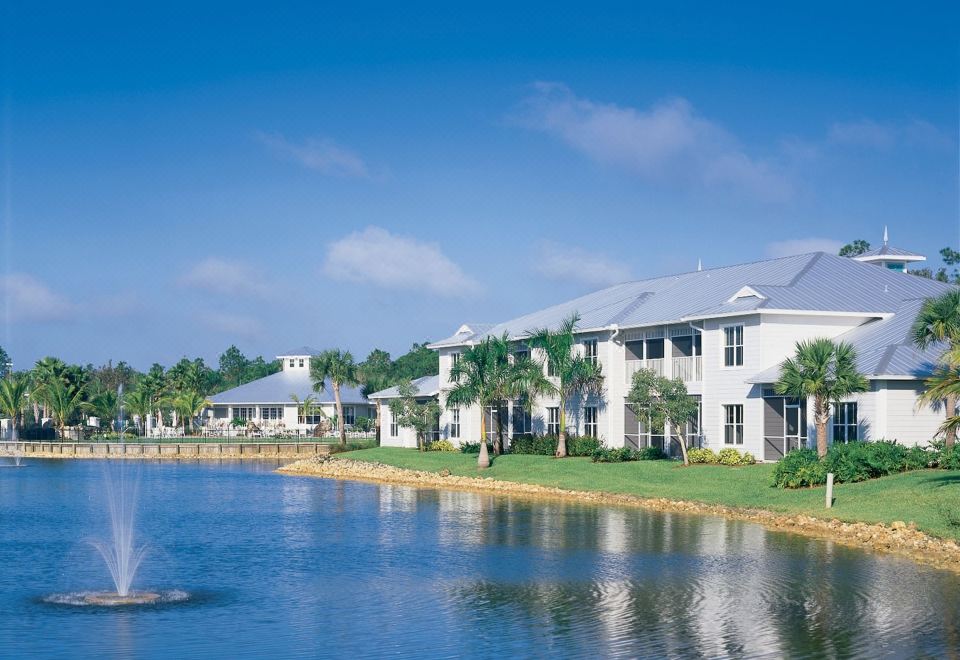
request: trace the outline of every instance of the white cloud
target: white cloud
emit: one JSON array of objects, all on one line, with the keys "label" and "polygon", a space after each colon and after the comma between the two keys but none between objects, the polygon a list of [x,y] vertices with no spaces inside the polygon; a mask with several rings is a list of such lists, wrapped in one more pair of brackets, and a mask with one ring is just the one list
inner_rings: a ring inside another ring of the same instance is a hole
[{"label": "white cloud", "polygon": [[479,283],[466,275],[460,267],[443,254],[439,246],[433,243],[422,242],[410,237],[392,234],[383,228],[372,226],[360,231],[354,232],[328,245],[324,268],[325,274],[336,280],[366,283],[389,289],[426,291],[438,295],[456,297],[478,293],[481,289]]},{"label": "white cloud", "polygon": [[953,136],[926,120],[914,119],[901,124],[893,123],[882,123],[869,119],[863,119],[858,121],[834,123],[829,129],[827,137],[828,142],[835,145],[865,148],[884,151],[902,147],[937,150],[952,149],[955,142]]},{"label": "white cloud", "polygon": [[525,100],[519,120],[522,125],[553,135],[597,162],[622,167],[647,180],[676,182],[714,187],[732,187],[766,200],[781,200],[790,196],[792,189],[790,182],[770,163],[747,154],[736,138],[718,124],[697,114],[689,102],[681,98],[667,99],[643,110],[600,103],[577,97],[565,85],[554,83],[536,83],[533,94]]},{"label": "white cloud", "polygon": [[825,252],[836,254],[845,243],[832,239],[811,237],[813,238],[796,239],[772,242],[768,244],[765,249],[766,255],[772,258],[817,252]]},{"label": "white cloud", "polygon": [[37,322],[69,320],[75,318],[80,308],[75,304],[50,289],[47,285],[30,275],[21,273],[0,276],[0,309],[10,322],[33,321]]},{"label": "white cloud", "polygon": [[606,286],[632,280],[630,268],[622,262],[577,247],[561,245],[553,242],[545,241],[539,244],[533,267],[535,271],[548,278],[566,282],[576,282],[594,286]]},{"label": "white cloud", "polygon": [[216,257],[208,257],[195,264],[189,271],[179,278],[179,285],[221,295],[238,296],[250,296],[258,298],[267,298],[271,291],[261,274],[251,267],[236,260],[229,260]]},{"label": "white cloud", "polygon": [[834,123],[828,130],[828,141],[835,144],[864,147],[879,149],[888,149],[894,146],[897,138],[896,130],[892,126],[886,125],[867,119],[857,121]]},{"label": "white cloud", "polygon": [[348,177],[365,178],[370,176],[367,165],[359,155],[348,149],[338,145],[331,140],[310,138],[299,144],[290,141],[278,133],[258,133],[257,139],[279,157],[296,162],[306,168],[328,174]]},{"label": "white cloud", "polygon": [[257,319],[249,316],[213,311],[204,311],[199,314],[199,319],[204,326],[218,333],[249,339],[259,339],[264,335],[264,329],[262,323]]}]

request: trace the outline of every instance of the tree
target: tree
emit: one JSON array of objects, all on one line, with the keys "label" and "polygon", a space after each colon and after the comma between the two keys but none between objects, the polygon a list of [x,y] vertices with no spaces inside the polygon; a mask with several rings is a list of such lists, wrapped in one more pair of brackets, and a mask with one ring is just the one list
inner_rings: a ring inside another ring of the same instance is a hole
[{"label": "tree", "polygon": [[12,360],[4,348],[0,345],[0,378],[7,378],[11,371]]},{"label": "tree", "polygon": [[[926,390],[920,397],[920,403],[933,403],[948,400],[956,401],[960,393],[960,347],[954,347],[948,350],[930,377],[925,380]],[[955,408],[947,411],[945,421],[937,431],[945,436],[945,448],[950,451],[955,445],[955,440],[960,427],[960,418]]]},{"label": "tree", "polygon": [[392,375],[396,382],[409,381],[431,375],[437,375],[439,371],[439,364],[436,352],[426,346],[428,342],[414,343],[410,351],[396,359],[392,368]]},{"label": "tree", "polygon": [[131,391],[124,393],[124,404],[132,416],[136,419],[137,429],[140,434],[145,434],[145,422],[147,417],[152,413],[154,404],[152,392],[142,384]]},{"label": "tree", "polygon": [[556,331],[545,328],[533,331],[528,338],[528,343],[531,347],[540,349],[545,354],[548,368],[548,375],[555,377],[557,382],[554,388],[560,403],[559,411],[560,423],[556,456],[563,457],[567,456],[566,445],[566,408],[573,397],[601,393],[603,384],[603,375],[599,363],[588,359],[573,350],[576,342],[575,333],[580,317],[575,311],[571,316],[564,320]]},{"label": "tree", "polygon": [[857,239],[843,246],[839,252],[839,256],[844,257],[853,257],[858,256],[870,250],[870,243],[862,239]]},{"label": "tree", "polygon": [[947,267],[939,269],[936,279],[944,282],[951,281],[955,284],[960,284],[960,256],[960,252],[949,247],[945,247],[940,250],[941,259],[945,265],[953,269],[948,273]]},{"label": "tree", "polygon": [[85,390],[83,386],[79,387],[61,380],[54,380],[44,386],[43,391],[44,401],[56,426],[61,441],[65,436],[65,429],[74,416],[86,406],[84,400]]},{"label": "tree", "polygon": [[20,374],[4,378],[0,383],[0,413],[12,420],[12,439],[15,443],[18,439],[18,429],[21,423],[23,411],[27,404],[27,399],[30,389],[30,384],[26,375]]},{"label": "tree", "polygon": [[412,382],[408,381],[397,386],[399,397],[391,400],[389,406],[392,415],[399,426],[413,428],[416,433],[418,449],[423,452],[426,448],[426,436],[437,424],[440,413],[440,407],[437,401],[430,399],[423,401],[418,401],[417,396],[419,392]]},{"label": "tree", "polygon": [[[945,358],[960,357],[960,290],[955,289],[935,298],[925,301],[912,327],[913,342],[920,350],[925,350],[935,343],[946,343],[950,350],[945,353]],[[942,391],[945,411],[947,419],[956,416],[957,393],[953,389],[948,388],[934,388],[934,391]],[[946,447],[952,447],[955,443],[956,427],[945,432]],[[957,364],[942,359],[942,371],[948,372],[957,368]]]},{"label": "tree", "polygon": [[658,428],[669,423],[672,438],[680,447],[684,465],[689,465],[689,461],[684,430],[688,421],[697,414],[698,408],[696,400],[690,397],[682,380],[663,377],[648,369],[640,369],[634,374],[628,399],[636,408],[637,412],[647,418],[652,426]]},{"label": "tree", "polygon": [[63,361],[53,357],[47,356],[36,362],[33,372],[34,389],[32,396],[42,404],[44,418],[50,417],[48,406],[44,394],[47,387],[51,385],[56,381],[66,383],[66,376],[67,366]]},{"label": "tree", "polygon": [[101,426],[104,420],[109,420],[111,424],[119,417],[119,408],[120,400],[116,391],[108,389],[98,389],[88,394],[86,404],[86,409],[92,413],[100,420]]},{"label": "tree", "polygon": [[857,371],[855,351],[851,345],[844,342],[836,343],[827,337],[797,342],[795,356],[784,361],[781,366],[781,375],[774,388],[777,393],[806,400],[809,396],[814,399],[814,416],[817,438],[817,449],[819,457],[825,457],[827,450],[827,426],[830,414],[830,404],[855,393],[866,391],[869,386],[867,379]]},{"label": "tree", "polygon": [[248,359],[244,355],[235,345],[231,345],[219,358],[219,371],[225,382],[231,383],[234,386],[239,386],[242,382],[243,377],[249,363]]},{"label": "tree", "polygon": [[331,383],[334,394],[340,442],[341,446],[346,447],[346,431],[344,419],[341,392],[343,386],[354,387],[359,385],[359,379],[358,368],[350,351],[342,352],[338,348],[324,351],[310,360],[310,374],[313,381],[314,392],[325,392],[327,378]]},{"label": "tree", "polygon": [[172,401],[173,407],[181,418],[186,433],[192,433],[194,419],[200,415],[205,408],[209,407],[213,404],[200,393],[194,390],[187,390],[179,393]]}]

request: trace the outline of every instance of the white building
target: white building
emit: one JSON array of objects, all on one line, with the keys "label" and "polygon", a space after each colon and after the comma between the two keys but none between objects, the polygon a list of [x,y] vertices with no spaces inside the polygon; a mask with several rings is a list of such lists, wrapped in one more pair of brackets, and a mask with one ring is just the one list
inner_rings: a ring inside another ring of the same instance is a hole
[{"label": "white building", "polygon": [[[332,385],[328,379],[322,392],[315,392],[310,374],[310,361],[319,352],[307,347],[301,347],[276,356],[282,363],[281,371],[209,397],[214,406],[206,412],[205,426],[224,428],[237,419],[273,430],[283,429],[308,434],[325,418],[335,419],[335,399]],[[349,428],[362,416],[374,420],[376,413],[375,407],[362,393],[359,388],[343,386],[341,390],[341,398],[344,408],[345,425]],[[323,412],[304,416],[294,397],[302,402],[312,395],[317,407]]]},{"label": "white building", "polygon": [[[944,347],[918,351],[911,342],[910,328],[923,301],[948,291],[953,286],[868,263],[824,253],[812,253],[621,284],[496,325],[463,324],[453,336],[430,345],[440,353],[439,398],[444,403],[452,363],[463,350],[489,336],[509,335],[518,353],[530,350],[523,342],[532,329],[556,326],[575,311],[582,315],[578,332],[579,350],[601,363],[605,379],[603,395],[572,403],[567,413],[568,432],[599,437],[608,446],[664,445],[664,431],[649,428],[626,404],[632,376],[640,367],[683,380],[700,405],[700,414],[683,429],[690,443],[717,449],[728,447],[751,452],[760,460],[776,460],[792,447],[815,444],[811,403],[775,395],[772,388],[783,360],[794,354],[797,341],[825,336],[851,343],[857,351],[858,368],[870,379],[870,390],[835,405],[828,428],[831,442],[849,439],[894,439],[907,444],[926,444],[946,417],[943,411],[917,405],[918,392]],[[531,414],[514,401],[505,408],[503,421],[508,434],[558,432],[559,409],[557,400],[536,400]],[[481,431],[479,408],[443,409],[439,433],[454,442],[478,440]],[[401,436],[383,435],[383,444],[409,445]],[[489,436],[495,434],[493,411],[487,410]]]},{"label": "white building", "polygon": [[[400,397],[398,387],[391,387],[384,390],[370,394],[368,398],[375,403],[380,403],[381,425],[380,435],[382,446],[393,446],[411,448],[417,448],[417,438],[413,428],[400,426],[395,420],[389,407],[389,402]],[[427,376],[415,380],[411,383],[417,391],[416,400],[421,401],[438,398],[439,393],[439,376]],[[431,435],[431,440],[441,436],[436,432]]]}]

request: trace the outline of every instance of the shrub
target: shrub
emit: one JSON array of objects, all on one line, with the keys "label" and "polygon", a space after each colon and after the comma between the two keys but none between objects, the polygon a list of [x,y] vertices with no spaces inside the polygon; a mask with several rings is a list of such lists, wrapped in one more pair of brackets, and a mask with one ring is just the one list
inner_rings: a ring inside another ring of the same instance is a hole
[{"label": "shrub", "polygon": [[826,471],[834,473],[836,482],[856,482],[904,471],[906,467],[906,448],[893,442],[885,441],[875,442],[853,442],[845,444],[837,444],[831,447],[824,459]]},{"label": "shrub", "polygon": [[932,451],[923,447],[915,446],[907,448],[904,459],[905,470],[925,469],[936,465],[940,457],[939,452]]},{"label": "shrub", "polygon": [[718,462],[718,457],[711,449],[705,448],[693,448],[688,451],[688,456],[690,463],[699,464],[713,464]]},{"label": "shrub", "polygon": [[816,450],[806,448],[802,448],[787,453],[776,465],[772,477],[774,486],[781,488],[795,488],[816,486],[825,483],[827,471],[824,463],[819,461]]},{"label": "shrub", "polygon": [[748,453],[741,455],[739,451],[733,448],[728,447],[720,450],[717,456],[717,462],[722,465],[730,466],[751,465],[756,462],[754,457]]},{"label": "shrub", "polygon": [[[552,435],[536,436],[525,434],[513,438],[510,445],[510,452],[516,454],[544,455],[552,456],[556,453],[558,438]],[[566,438],[567,454],[571,456],[591,456],[594,451],[601,446],[598,439],[587,436],[571,436]]]},{"label": "shrub", "polygon": [[938,460],[939,467],[943,469],[954,470],[960,470],[960,448],[954,447],[953,449],[940,453]]},{"label": "shrub", "polygon": [[[452,452],[458,451],[457,449],[450,441],[443,439],[431,442],[427,447],[427,451]],[[478,447],[477,453],[479,453],[479,445]]]},{"label": "shrub", "polygon": [[460,449],[461,453],[468,454],[479,454],[480,450],[480,442],[460,442]]},{"label": "shrub", "polygon": [[659,460],[667,457],[659,447],[652,446],[636,450],[627,447],[615,448],[609,448],[599,447],[592,452],[591,457],[593,462],[613,463],[620,462],[652,460]]}]

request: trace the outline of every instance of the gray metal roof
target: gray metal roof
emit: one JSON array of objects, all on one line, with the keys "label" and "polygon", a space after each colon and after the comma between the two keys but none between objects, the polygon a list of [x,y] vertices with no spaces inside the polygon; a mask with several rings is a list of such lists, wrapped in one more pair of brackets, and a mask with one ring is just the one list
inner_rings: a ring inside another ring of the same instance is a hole
[{"label": "gray metal roof", "polygon": [[478,337],[482,336],[495,326],[495,324],[489,323],[465,323],[450,337],[428,344],[428,348],[439,348],[444,346],[461,345]]},{"label": "gray metal roof", "polygon": [[[950,285],[826,253],[818,252],[686,273],[617,285],[495,325],[485,332],[454,336],[430,346],[434,347],[462,345],[505,333],[512,339],[522,339],[532,330],[542,327],[555,328],[575,310],[581,314],[581,330],[607,328],[616,325],[623,328],[683,322],[711,316],[754,312],[803,311],[842,313],[876,317],[895,313],[904,300],[932,297],[950,290]],[[747,285],[763,297],[734,298]]]},{"label": "gray metal roof", "polygon": [[[427,396],[432,397],[438,395],[440,390],[439,379],[439,375],[433,375],[417,379],[411,382],[417,390],[419,396]],[[368,399],[386,399],[399,397],[399,390],[398,386],[394,386],[369,395]]]},{"label": "gray metal roof", "polygon": [[[333,387],[328,378],[324,391],[318,393],[313,390],[313,382],[306,368],[284,370],[209,397],[210,401],[219,405],[242,404],[291,404],[291,395],[295,395],[302,400],[310,395],[314,395],[319,403],[334,403]],[[341,387],[341,397],[343,404],[365,404],[370,403],[357,387]]]},{"label": "gray metal roof", "polygon": [[884,246],[867,251],[856,256],[855,258],[859,258],[879,256],[906,257],[917,257],[925,259],[924,255],[923,255],[889,245],[882,245]]},{"label": "gray metal roof", "polygon": [[278,357],[289,357],[312,356],[316,356],[320,354],[320,351],[307,346],[303,346],[284,352],[278,354]]}]

